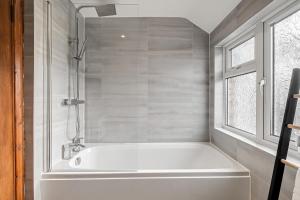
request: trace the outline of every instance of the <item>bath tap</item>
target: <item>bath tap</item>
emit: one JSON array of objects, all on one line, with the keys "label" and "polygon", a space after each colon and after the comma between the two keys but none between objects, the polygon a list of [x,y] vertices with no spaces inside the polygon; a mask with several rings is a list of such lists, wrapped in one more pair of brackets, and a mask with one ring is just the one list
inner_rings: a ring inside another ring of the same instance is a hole
[{"label": "bath tap", "polygon": [[76,152],[80,152],[82,148],[85,148],[85,145],[78,143],[76,144],[72,143],[71,142],[70,147],[72,147],[72,151],[78,153]]},{"label": "bath tap", "polygon": [[70,147],[72,147],[72,151],[75,152],[80,152],[81,148],[85,148],[85,145],[81,144],[81,139],[85,139],[81,137],[76,137],[72,139],[72,144],[71,142]]},{"label": "bath tap", "polygon": [[84,138],[76,137],[72,139],[72,143],[69,143],[62,146],[62,158],[63,160],[67,160],[71,159],[74,155],[82,150],[82,148],[85,148],[86,146],[82,144],[81,143],[81,139],[83,139]]}]

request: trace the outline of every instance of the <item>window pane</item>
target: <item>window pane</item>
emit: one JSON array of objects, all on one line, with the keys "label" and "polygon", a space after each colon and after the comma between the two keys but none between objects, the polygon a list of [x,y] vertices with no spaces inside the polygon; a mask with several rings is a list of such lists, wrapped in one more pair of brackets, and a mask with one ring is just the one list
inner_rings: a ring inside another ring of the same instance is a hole
[{"label": "window pane", "polygon": [[232,49],[231,51],[232,67],[235,67],[255,59],[255,39],[254,37]]},{"label": "window pane", "polygon": [[256,132],[256,72],[251,73],[227,79],[227,125],[250,133],[255,134]]},{"label": "window pane", "polygon": [[[273,38],[274,50],[273,55],[274,59],[273,74],[274,78],[273,89],[274,100],[273,107],[273,129],[272,133],[275,135],[280,135],[280,134],[285,107],[291,76],[293,68],[299,68],[300,66],[300,10],[292,15],[277,23],[273,27]],[[300,124],[300,108],[298,105],[297,112],[295,119],[297,121],[294,123]]]}]

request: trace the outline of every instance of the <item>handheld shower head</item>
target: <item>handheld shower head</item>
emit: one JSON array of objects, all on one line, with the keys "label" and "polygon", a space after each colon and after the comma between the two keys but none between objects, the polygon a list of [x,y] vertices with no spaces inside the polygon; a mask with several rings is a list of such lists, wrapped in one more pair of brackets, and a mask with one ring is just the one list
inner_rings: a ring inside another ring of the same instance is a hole
[{"label": "handheld shower head", "polygon": [[86,51],[86,44],[88,39],[86,38],[82,45],[81,49],[76,57],[73,57],[76,59],[80,61],[81,61]]}]

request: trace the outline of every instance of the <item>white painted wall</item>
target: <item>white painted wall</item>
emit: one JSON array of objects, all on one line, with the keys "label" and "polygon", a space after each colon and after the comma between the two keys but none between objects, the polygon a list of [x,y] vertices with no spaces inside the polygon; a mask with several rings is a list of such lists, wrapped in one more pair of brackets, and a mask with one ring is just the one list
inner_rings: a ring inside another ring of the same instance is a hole
[{"label": "white painted wall", "polygon": [[[84,0],[72,0],[76,5],[87,4],[97,4],[117,3],[117,17],[179,17],[186,18],[204,30],[209,33],[229,14],[232,9],[236,7],[241,0],[174,0]],[[96,13],[94,9],[87,9],[82,13],[87,17],[95,17]]]}]

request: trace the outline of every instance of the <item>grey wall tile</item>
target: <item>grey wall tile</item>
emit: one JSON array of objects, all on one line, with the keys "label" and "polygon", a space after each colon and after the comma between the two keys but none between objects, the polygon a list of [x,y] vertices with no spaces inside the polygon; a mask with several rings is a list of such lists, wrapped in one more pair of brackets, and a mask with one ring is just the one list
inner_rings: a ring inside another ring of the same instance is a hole
[{"label": "grey wall tile", "polygon": [[[46,69],[44,59],[45,53],[44,32],[45,34],[43,19],[45,8],[44,1],[36,0],[33,1],[25,0],[25,58],[25,92],[26,90],[25,98],[26,152],[26,173],[30,174],[30,169],[34,168],[34,173],[33,178],[29,178],[26,184],[26,199],[33,199],[40,200],[40,176],[44,169],[44,154],[43,150],[44,136],[44,123],[45,116],[44,107],[46,102],[44,92],[45,82],[44,78]],[[52,162],[54,165],[61,160],[61,146],[69,141],[71,136],[74,136],[75,122],[75,110],[71,108],[69,113],[68,108],[62,106],[62,100],[68,97],[68,87],[70,82],[69,71],[73,69],[74,64],[71,53],[74,46],[70,45],[69,40],[74,37],[75,27],[75,21],[74,17],[75,9],[74,5],[68,0],[52,0],[52,23],[53,27],[52,32],[53,39],[52,48],[53,56],[51,68],[52,82],[52,145]],[[80,78],[80,93],[84,98],[84,80],[85,76],[81,75],[84,71],[84,65],[81,64],[80,69],[81,73]],[[84,19],[80,18],[80,38],[81,44],[84,34]],[[84,119],[84,108],[81,106],[81,119]],[[34,159],[30,158],[30,153],[34,152]],[[28,135],[34,131],[34,136]],[[67,123],[69,117],[69,131]],[[84,122],[81,125],[84,131]],[[69,86],[73,89],[73,83]],[[27,148],[33,145],[33,149]],[[34,196],[32,191],[34,187]],[[73,131],[70,135],[70,130]]]},{"label": "grey wall tile", "polygon": [[34,0],[26,0],[24,3],[24,121],[25,143],[25,187],[25,199],[28,200],[34,199],[33,198],[34,193],[33,188],[34,169],[33,164],[33,131],[34,127],[33,126],[34,118],[33,120],[34,94],[34,11]]},{"label": "grey wall tile", "polygon": [[[263,200],[267,199],[273,170],[274,161],[275,157],[272,155],[248,144],[238,140],[230,136],[218,133],[213,133],[212,136],[214,145],[215,144],[225,152],[242,164],[250,170],[251,180],[251,191],[252,199],[259,200]],[[292,196],[296,174],[296,170],[287,167],[285,170],[279,199],[281,200],[292,199]]]},{"label": "grey wall tile", "polygon": [[[75,44],[70,43],[70,39],[75,38],[75,6],[68,0],[52,0],[52,22],[53,26],[52,31],[52,51],[53,53],[51,69],[52,83],[52,147],[52,164],[54,165],[61,160],[61,146],[69,142],[72,137],[76,135],[75,120],[76,116],[74,106],[69,108],[62,105],[62,99],[68,98],[69,90],[71,90],[71,99],[74,95],[73,93],[76,64],[75,60],[73,58],[75,50]],[[85,96],[84,77],[84,61],[80,63],[80,95],[83,99]],[[81,17],[79,21],[79,31],[80,45],[81,45],[85,36],[85,26],[83,17]],[[81,128],[81,132],[83,135],[84,127],[84,105],[80,107]]]},{"label": "grey wall tile", "polygon": [[242,0],[225,19],[219,24],[211,34],[211,44],[216,44],[219,42],[227,36],[253,16],[263,8],[273,1],[274,0]]},{"label": "grey wall tile", "polygon": [[[86,137],[88,142],[169,142],[208,141],[208,108],[208,34],[185,19],[179,18],[117,18],[95,19],[86,19],[86,30],[89,40],[86,61]],[[124,39],[119,36],[126,35]]]}]

